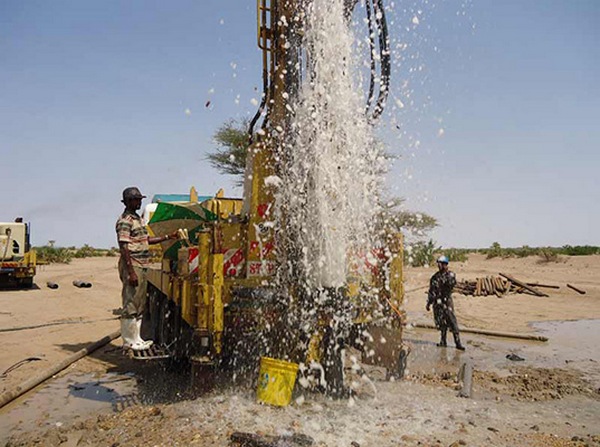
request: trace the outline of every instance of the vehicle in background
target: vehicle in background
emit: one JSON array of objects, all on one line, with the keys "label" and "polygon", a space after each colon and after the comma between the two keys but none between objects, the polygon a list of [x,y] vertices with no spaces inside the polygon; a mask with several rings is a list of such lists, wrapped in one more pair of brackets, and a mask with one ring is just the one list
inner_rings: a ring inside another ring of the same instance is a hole
[{"label": "vehicle in background", "polygon": [[0,286],[14,285],[28,288],[33,286],[33,281],[36,271],[36,252],[31,248],[30,241],[30,224],[24,223],[22,218],[18,218],[13,222],[0,222]]}]

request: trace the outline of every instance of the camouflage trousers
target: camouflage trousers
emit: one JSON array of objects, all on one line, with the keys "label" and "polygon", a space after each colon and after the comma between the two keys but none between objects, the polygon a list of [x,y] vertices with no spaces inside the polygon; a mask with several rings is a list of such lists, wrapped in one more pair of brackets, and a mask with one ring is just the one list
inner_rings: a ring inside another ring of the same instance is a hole
[{"label": "camouflage trousers", "polygon": [[134,266],[134,270],[138,278],[138,285],[135,287],[130,284],[128,280],[129,273],[125,262],[119,261],[119,274],[122,285],[122,309],[121,318],[125,319],[129,319],[141,317],[145,309],[147,298],[147,269],[142,267]]},{"label": "camouflage trousers", "polygon": [[433,311],[434,319],[436,326],[440,331],[445,332],[448,330],[455,334],[459,333],[458,323],[456,317],[454,313],[453,304],[451,299],[443,303],[433,305]]}]

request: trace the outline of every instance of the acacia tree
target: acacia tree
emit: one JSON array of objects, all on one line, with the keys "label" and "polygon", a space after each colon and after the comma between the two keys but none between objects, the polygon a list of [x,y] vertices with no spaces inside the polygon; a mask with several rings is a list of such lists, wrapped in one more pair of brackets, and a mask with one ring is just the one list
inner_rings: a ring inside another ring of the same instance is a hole
[{"label": "acacia tree", "polygon": [[[247,120],[238,121],[229,120],[218,128],[212,139],[216,147],[213,151],[208,153],[207,158],[211,165],[221,173],[236,177],[236,185],[242,186],[246,162],[246,153],[249,142],[247,130],[249,124]],[[420,240],[426,237],[429,232],[438,225],[437,219],[424,213],[410,211],[402,209],[403,198],[394,197],[384,202],[381,220],[386,229],[391,232],[402,232],[416,240]]]},{"label": "acacia tree", "polygon": [[246,154],[249,140],[247,131],[249,124],[248,120],[244,120],[238,123],[234,120],[230,120],[219,127],[214,135],[212,139],[216,147],[213,152],[211,152],[206,156],[213,168],[217,169],[220,173],[234,176],[237,178],[236,183],[238,186],[242,186],[246,162]]}]

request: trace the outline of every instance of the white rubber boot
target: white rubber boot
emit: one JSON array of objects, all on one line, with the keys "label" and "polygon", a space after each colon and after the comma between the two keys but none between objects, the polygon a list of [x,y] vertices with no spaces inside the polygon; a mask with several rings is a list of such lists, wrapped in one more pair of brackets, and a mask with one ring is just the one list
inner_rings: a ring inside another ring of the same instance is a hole
[{"label": "white rubber boot", "polygon": [[143,345],[145,350],[149,348],[153,345],[153,341],[151,340],[143,340],[140,335],[141,331],[142,318],[137,318],[136,321],[136,341],[142,345]]},{"label": "white rubber boot", "polygon": [[[131,349],[137,351],[146,349],[144,344],[138,341],[139,336],[139,332],[137,330],[136,319],[121,319],[121,334],[123,341],[123,348],[127,349]],[[136,332],[138,335],[136,338]]]}]

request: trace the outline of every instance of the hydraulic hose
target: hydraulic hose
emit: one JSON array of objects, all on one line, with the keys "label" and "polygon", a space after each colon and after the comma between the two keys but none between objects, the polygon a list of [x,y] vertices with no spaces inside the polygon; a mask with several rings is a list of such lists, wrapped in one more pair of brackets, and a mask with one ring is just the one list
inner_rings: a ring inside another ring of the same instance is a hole
[{"label": "hydraulic hose", "polygon": [[[263,89],[261,101],[258,109],[256,113],[252,119],[249,125],[248,134],[249,144],[253,144],[254,132],[254,127],[264,110],[266,103],[268,95],[269,85],[269,71],[267,67],[268,61],[267,50],[267,38],[263,38],[262,45],[263,43]],[[263,9],[261,23],[265,24],[267,17],[266,11],[267,10]]]},{"label": "hydraulic hose", "polygon": [[387,23],[385,15],[385,9],[383,4],[383,0],[374,0],[374,5],[375,19],[379,33],[379,44],[381,59],[381,84],[378,98],[372,116],[372,120],[376,120],[382,113],[385,107],[389,91],[389,87],[391,68]]},{"label": "hydraulic hose", "polygon": [[369,44],[370,68],[370,77],[369,90],[367,102],[366,107],[366,112],[368,115],[374,96],[374,82],[376,67],[375,59],[374,55],[375,47],[375,43],[373,31],[372,19],[371,4],[371,0],[366,0],[365,5],[367,18],[367,22],[369,35]]}]

